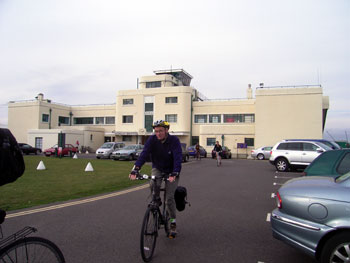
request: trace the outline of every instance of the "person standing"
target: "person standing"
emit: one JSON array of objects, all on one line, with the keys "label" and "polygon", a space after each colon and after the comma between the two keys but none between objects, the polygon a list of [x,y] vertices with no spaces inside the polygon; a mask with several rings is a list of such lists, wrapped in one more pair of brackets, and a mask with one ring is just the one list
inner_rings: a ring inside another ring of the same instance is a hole
[{"label": "person standing", "polygon": [[130,180],[135,180],[141,168],[148,158],[151,157],[152,163],[152,176],[155,176],[155,183],[152,187],[152,202],[156,202],[159,206],[160,202],[160,188],[164,176],[170,175],[168,179],[165,183],[166,195],[166,200],[165,200],[170,218],[170,238],[174,238],[177,234],[176,229],[176,205],[174,197],[175,191],[178,185],[179,177],[181,171],[182,159],[182,150],[180,142],[178,138],[169,134],[169,129],[170,125],[167,121],[159,120],[152,125],[155,134],[149,137],[141,153],[129,175]]}]

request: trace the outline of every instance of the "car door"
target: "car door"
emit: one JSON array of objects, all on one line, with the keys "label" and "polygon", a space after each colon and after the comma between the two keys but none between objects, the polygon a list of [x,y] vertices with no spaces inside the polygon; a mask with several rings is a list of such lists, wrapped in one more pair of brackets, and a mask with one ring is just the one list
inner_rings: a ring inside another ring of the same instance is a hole
[{"label": "car door", "polygon": [[287,149],[285,153],[290,163],[301,163],[302,161],[302,143],[300,142],[288,142],[288,144]]},{"label": "car door", "polygon": [[315,144],[307,142],[306,142],[304,143],[303,144],[303,149],[302,158],[302,162],[307,165],[311,163],[315,158],[319,156],[322,152],[318,152],[317,149],[321,148]]},{"label": "car door", "polygon": [[336,170],[340,175],[344,174],[348,172],[350,172],[350,153],[346,153],[345,155],[340,162]]}]

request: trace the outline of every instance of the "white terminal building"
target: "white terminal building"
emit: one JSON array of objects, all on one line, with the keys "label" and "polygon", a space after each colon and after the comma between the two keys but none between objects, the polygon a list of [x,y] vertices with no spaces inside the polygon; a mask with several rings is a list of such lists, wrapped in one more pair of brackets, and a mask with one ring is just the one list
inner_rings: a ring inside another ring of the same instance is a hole
[{"label": "white terminal building", "polygon": [[[23,142],[44,149],[49,148],[58,143],[58,134],[63,134],[66,143],[75,145],[78,140],[80,145],[95,150],[105,142],[110,141],[122,141],[127,144],[144,143],[152,133],[152,123],[156,120],[162,119],[170,122],[170,133],[179,137],[180,141],[189,146],[198,142],[210,153],[216,140],[232,150],[233,155],[249,153],[250,149],[265,146],[272,146],[277,142],[283,139],[322,139],[329,102],[328,96],[323,96],[323,90],[320,85],[302,86],[266,87],[262,84],[255,89],[255,98],[253,94],[253,89],[248,85],[246,98],[236,99],[209,100],[194,88],[190,86],[192,76],[182,69],[154,71],[155,75],[139,77],[137,90],[119,90],[116,95],[116,103],[112,104],[71,106],[54,102],[50,99],[45,99],[43,94],[39,94],[34,100],[18,101],[11,101],[8,105],[8,126],[19,142]],[[224,96],[230,97],[231,93]]]}]

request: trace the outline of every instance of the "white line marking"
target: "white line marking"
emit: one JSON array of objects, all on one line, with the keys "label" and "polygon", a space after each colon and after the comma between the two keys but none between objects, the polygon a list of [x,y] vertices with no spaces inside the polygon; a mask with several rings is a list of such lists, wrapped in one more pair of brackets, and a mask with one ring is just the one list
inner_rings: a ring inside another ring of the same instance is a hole
[{"label": "white line marking", "polygon": [[105,199],[117,196],[136,191],[149,187],[149,184],[145,184],[134,188],[121,191],[96,197],[86,199],[62,204],[58,205],[54,205],[42,208],[35,209],[6,215],[6,219],[21,216],[37,213],[47,211],[63,208],[76,205],[83,204],[96,201]]},{"label": "white line marking", "polygon": [[271,213],[268,213],[266,219],[267,222],[270,222],[271,217]]},{"label": "white line marking", "polygon": [[278,179],[293,179],[297,177],[293,177],[281,176],[276,176],[273,178]]},{"label": "white line marking", "polygon": [[274,186],[278,185],[282,185],[284,184],[276,183],[274,182],[273,184]]},{"label": "white line marking", "polygon": [[276,194],[275,196],[275,193],[271,193],[271,198],[275,198]]}]

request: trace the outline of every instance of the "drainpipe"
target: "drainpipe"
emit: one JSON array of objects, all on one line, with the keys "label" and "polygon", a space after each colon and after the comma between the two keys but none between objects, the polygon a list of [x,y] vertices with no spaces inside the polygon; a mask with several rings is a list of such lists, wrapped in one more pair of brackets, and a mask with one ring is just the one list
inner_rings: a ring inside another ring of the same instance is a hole
[{"label": "drainpipe", "polygon": [[70,117],[70,126],[72,126],[72,116],[73,116],[72,112],[69,113]]},{"label": "drainpipe", "polygon": [[49,112],[49,129],[51,129],[51,120],[52,110],[50,107]]},{"label": "drainpipe", "polygon": [[188,146],[192,146],[192,128],[193,122],[192,124],[193,118],[193,101],[192,92],[191,94],[191,108],[190,115],[191,113],[190,120],[190,145]]}]

